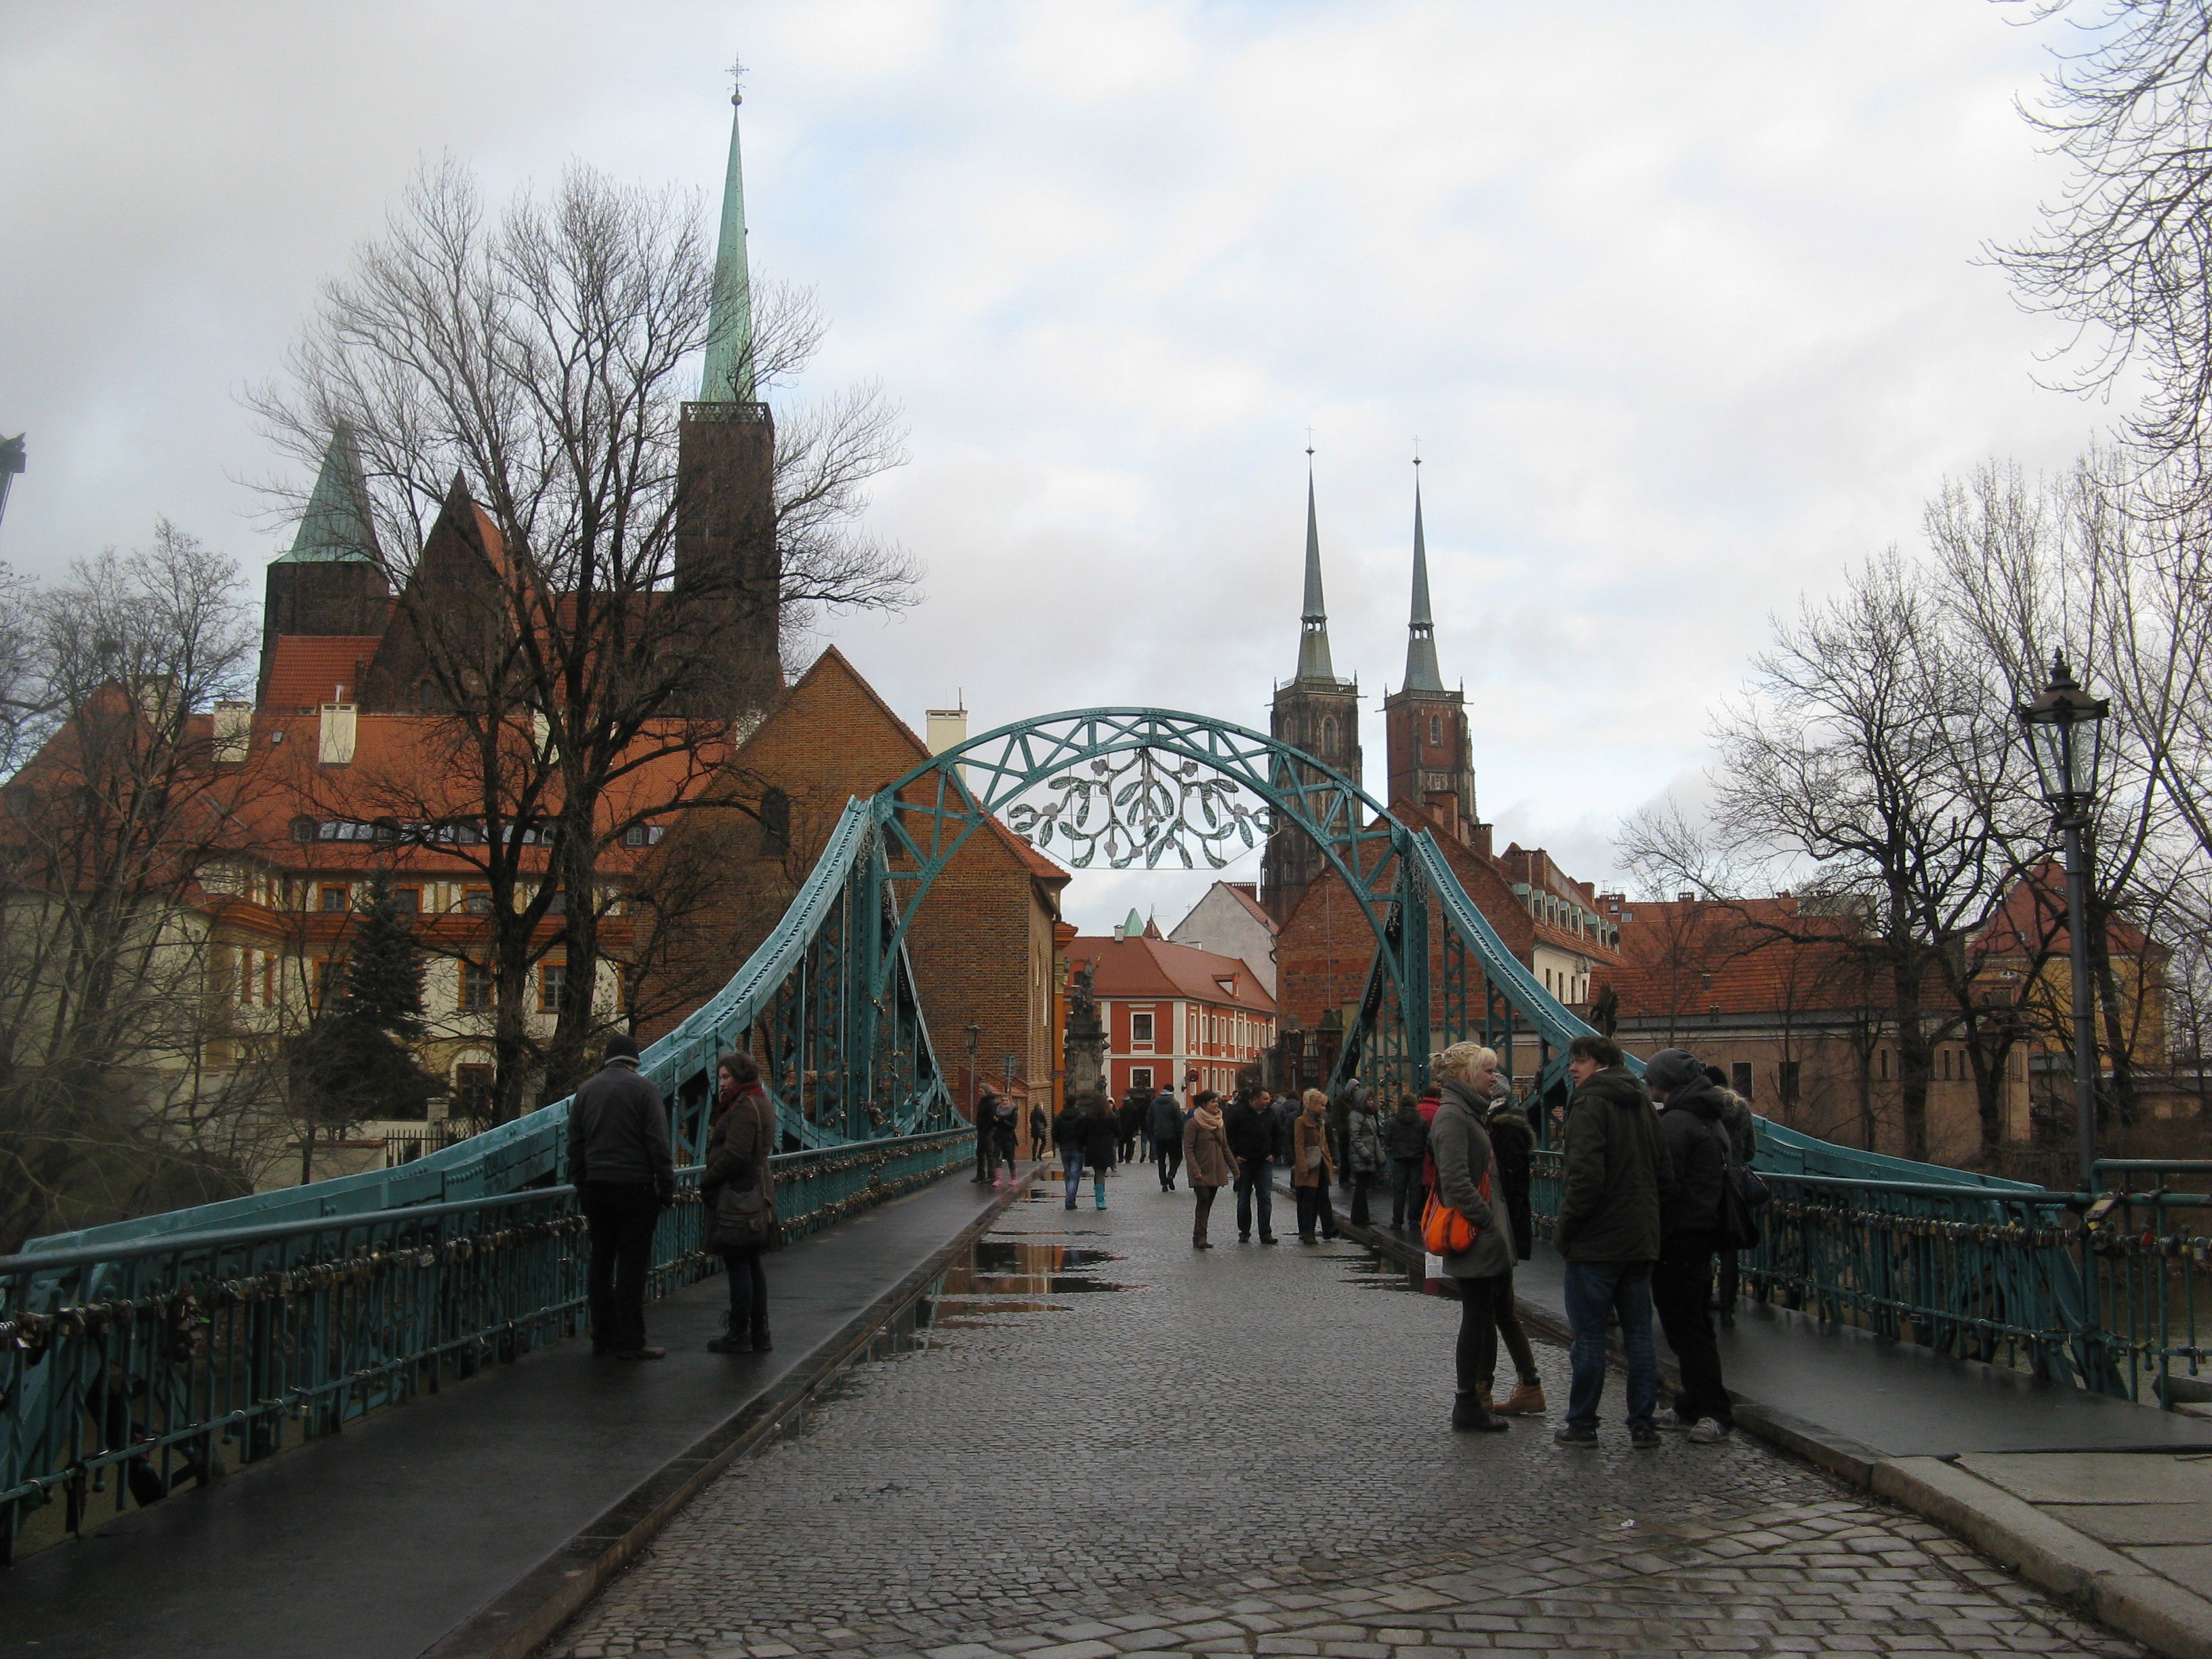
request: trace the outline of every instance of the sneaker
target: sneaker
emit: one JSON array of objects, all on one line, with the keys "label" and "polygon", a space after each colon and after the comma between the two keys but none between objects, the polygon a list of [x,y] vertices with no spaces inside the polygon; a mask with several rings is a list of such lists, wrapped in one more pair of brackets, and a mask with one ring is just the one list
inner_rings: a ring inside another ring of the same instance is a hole
[{"label": "sneaker", "polygon": [[1599,1443],[1595,1425],[1565,1423],[1554,1431],[1554,1440],[1558,1444],[1576,1446],[1595,1446]]},{"label": "sneaker", "polygon": [[1655,1419],[1656,1427],[1666,1431],[1686,1431],[1695,1426],[1698,1419],[1684,1414],[1678,1407],[1663,1411]]},{"label": "sneaker", "polygon": [[1688,1431],[1687,1438],[1691,1443],[1705,1444],[1723,1443],[1731,1437],[1733,1425],[1711,1419],[1696,1423]]},{"label": "sneaker", "polygon": [[1630,1441],[1632,1448],[1639,1450],[1656,1449],[1661,1443],[1661,1437],[1656,1427],[1650,1423],[1630,1425]]}]

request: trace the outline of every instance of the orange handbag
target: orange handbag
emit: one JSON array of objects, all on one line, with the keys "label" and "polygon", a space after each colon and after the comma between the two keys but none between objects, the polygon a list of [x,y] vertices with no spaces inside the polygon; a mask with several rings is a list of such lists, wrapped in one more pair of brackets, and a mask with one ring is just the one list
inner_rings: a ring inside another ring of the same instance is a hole
[{"label": "orange handbag", "polygon": [[[1442,1203],[1431,1190],[1422,1218],[1422,1235],[1426,1252],[1441,1256],[1463,1254],[1473,1248],[1479,1230],[1462,1211]],[[1486,1204],[1491,1197],[1490,1174],[1486,1169],[1477,1190]]]}]

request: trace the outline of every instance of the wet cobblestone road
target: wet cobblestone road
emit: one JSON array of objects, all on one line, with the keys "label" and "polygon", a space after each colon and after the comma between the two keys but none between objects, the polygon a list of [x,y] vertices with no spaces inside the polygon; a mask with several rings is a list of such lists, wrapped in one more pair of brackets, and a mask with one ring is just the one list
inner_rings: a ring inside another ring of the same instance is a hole
[{"label": "wet cobblestone road", "polygon": [[[1109,1210],[1063,1210],[1054,1183],[1011,1209],[940,1299],[923,1346],[853,1369],[774,1449],[737,1467],[666,1528],[649,1551],[544,1651],[567,1659],[665,1656],[928,1655],[933,1659],[1107,1659],[1155,1652],[1333,1656],[1333,1659],[1445,1659],[1492,1650],[1627,1656],[1778,1653],[2141,1655],[2147,1650],[2078,1618],[1934,1528],[1750,1441],[1632,1452],[1618,1419],[1617,1376],[1597,1450],[1556,1447],[1547,1422],[1521,1421],[1508,1436],[1454,1436],[1446,1426],[1455,1304],[1404,1291],[1352,1246],[1241,1245],[1220,1203],[1209,1254],[1189,1249],[1188,1192],[1167,1195],[1140,1170],[1109,1181]],[[1555,1422],[1566,1389],[1565,1352],[1537,1345]]]}]

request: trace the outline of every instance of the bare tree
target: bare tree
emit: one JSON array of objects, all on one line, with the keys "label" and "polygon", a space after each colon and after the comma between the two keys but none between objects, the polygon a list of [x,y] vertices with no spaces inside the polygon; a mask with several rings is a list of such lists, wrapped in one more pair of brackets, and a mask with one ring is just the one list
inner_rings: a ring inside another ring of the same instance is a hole
[{"label": "bare tree", "polygon": [[[2042,101],[2021,113],[2073,169],[2059,200],[2045,204],[2039,237],[1989,252],[2011,275],[2022,303],[2077,324],[2069,352],[2077,367],[2064,384],[2081,391],[2112,391],[2130,370],[2145,382],[2145,396],[2124,428],[2144,459],[2183,465],[2164,475],[2183,500],[2203,503],[2209,478],[2203,464],[2212,402],[2212,7],[2203,0],[2107,0],[2082,30],[2081,50],[2062,52]],[[2035,19],[2075,10],[2074,0],[2028,0]]]},{"label": "bare tree", "polygon": [[[620,896],[598,878],[610,849],[650,823],[682,811],[757,809],[757,793],[719,773],[742,710],[707,708],[703,678],[760,597],[728,569],[674,587],[678,423],[709,329],[714,266],[696,204],[574,167],[546,200],[523,192],[492,222],[472,178],[451,162],[428,170],[294,345],[289,386],[262,390],[252,401],[279,442],[306,459],[341,421],[358,433],[403,623],[418,641],[428,703],[449,720],[447,795],[465,792],[489,887],[500,1117],[520,1110],[533,1069],[549,1095],[566,1091],[607,1014],[596,1002],[603,918]],[[918,574],[904,556],[857,532],[866,481],[903,460],[897,416],[870,387],[787,420],[775,455],[773,495],[782,611],[799,627],[820,607],[895,608],[913,602]],[[755,292],[750,351],[762,387],[800,370],[819,342],[823,325],[808,295],[772,286]],[[524,1012],[526,986],[557,896],[565,961],[555,1036],[544,1055],[532,1049]],[[482,501],[496,539],[462,532],[434,571],[422,531],[437,513],[467,529],[463,485]]]},{"label": "bare tree", "polygon": [[252,643],[232,563],[164,522],[149,550],[79,562],[61,586],[16,596],[17,702],[40,714],[40,746],[0,793],[0,1252],[59,1221],[102,1220],[240,1188],[273,1119],[252,1067],[213,1064],[222,1012],[212,994],[206,893],[221,890],[245,839],[237,824],[250,775],[211,764],[209,706],[249,686]]}]

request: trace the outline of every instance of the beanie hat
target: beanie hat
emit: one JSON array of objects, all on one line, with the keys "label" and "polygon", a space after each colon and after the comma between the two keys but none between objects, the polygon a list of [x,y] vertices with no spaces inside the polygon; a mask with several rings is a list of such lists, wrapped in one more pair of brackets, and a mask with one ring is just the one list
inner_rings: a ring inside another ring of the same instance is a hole
[{"label": "beanie hat", "polygon": [[639,1047],[634,1037],[623,1033],[614,1033],[605,1040],[603,1050],[604,1056],[608,1059],[624,1057],[635,1060],[640,1055]]}]

